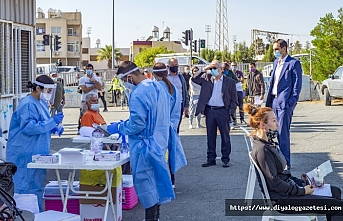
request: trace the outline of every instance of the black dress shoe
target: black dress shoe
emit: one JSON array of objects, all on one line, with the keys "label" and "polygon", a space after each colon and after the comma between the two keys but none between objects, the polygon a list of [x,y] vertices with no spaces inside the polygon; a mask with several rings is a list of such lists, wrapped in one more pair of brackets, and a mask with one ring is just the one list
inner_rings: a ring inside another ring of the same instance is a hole
[{"label": "black dress shoe", "polygon": [[214,162],[208,161],[206,163],[202,164],[202,167],[207,167],[216,165],[216,164],[215,160]]},{"label": "black dress shoe", "polygon": [[227,162],[222,162],[222,167],[229,167],[229,163]]}]

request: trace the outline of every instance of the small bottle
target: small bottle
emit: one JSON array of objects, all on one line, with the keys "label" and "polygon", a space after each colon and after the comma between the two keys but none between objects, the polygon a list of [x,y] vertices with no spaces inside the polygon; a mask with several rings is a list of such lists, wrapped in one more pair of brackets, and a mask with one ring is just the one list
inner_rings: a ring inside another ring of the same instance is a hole
[{"label": "small bottle", "polygon": [[103,140],[104,134],[101,130],[97,129],[95,129],[92,133],[90,148],[95,154],[101,152],[101,151],[103,147]]},{"label": "small bottle", "polygon": [[120,158],[121,160],[126,158],[128,157],[129,149],[127,143],[126,144],[126,139],[124,135],[122,135],[122,141],[120,145]]}]

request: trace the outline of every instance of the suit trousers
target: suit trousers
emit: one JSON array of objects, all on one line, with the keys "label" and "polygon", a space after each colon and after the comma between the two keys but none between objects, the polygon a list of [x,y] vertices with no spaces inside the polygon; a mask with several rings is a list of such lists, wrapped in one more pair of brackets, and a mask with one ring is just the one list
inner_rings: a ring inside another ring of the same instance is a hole
[{"label": "suit trousers", "polygon": [[287,107],[284,109],[276,109],[273,101],[273,109],[279,124],[278,131],[278,140],[280,149],[287,161],[287,165],[290,166],[290,127],[292,120],[293,112],[296,106],[292,107]]},{"label": "suit trousers", "polygon": [[[237,91],[238,104],[240,119],[240,121],[243,121],[244,119],[243,102],[243,91]],[[235,110],[233,117],[235,119],[234,122],[236,125],[237,121],[236,112]]]},{"label": "suit trousers", "polygon": [[221,153],[222,155],[221,160],[224,162],[229,162],[230,160],[231,147],[230,136],[230,131],[229,127],[228,122],[230,118],[230,112],[223,107],[219,109],[213,109],[212,110],[210,106],[206,106],[205,111],[206,120],[207,142],[207,161],[211,162],[215,161],[217,156],[216,151],[217,128],[219,128],[220,133],[221,137]]}]

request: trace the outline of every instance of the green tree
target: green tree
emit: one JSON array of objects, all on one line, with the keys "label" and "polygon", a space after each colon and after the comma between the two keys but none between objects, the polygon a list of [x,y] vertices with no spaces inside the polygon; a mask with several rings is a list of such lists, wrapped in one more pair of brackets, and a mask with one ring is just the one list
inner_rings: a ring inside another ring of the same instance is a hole
[{"label": "green tree", "polygon": [[300,54],[301,53],[302,45],[299,41],[296,41],[294,44],[293,52],[296,54]]},{"label": "green tree", "polygon": [[[321,81],[327,78],[329,74],[334,73],[338,66],[342,65],[343,61],[343,8],[339,8],[337,19],[335,19],[332,13],[326,14],[325,17],[321,18],[318,23],[310,33],[315,39],[311,41],[314,47],[312,50],[313,54],[312,65],[313,66],[312,73],[312,79]],[[303,65],[305,69],[306,65]],[[309,72],[309,68],[307,71]]]},{"label": "green tree", "polygon": [[215,54],[214,59],[220,61],[222,61],[222,52],[220,51],[215,51]]},{"label": "green tree", "polygon": [[231,60],[231,54],[228,49],[226,45],[222,53],[222,60],[223,62],[226,61],[230,62]]},{"label": "green tree", "polygon": [[159,45],[161,46],[150,48],[142,48],[141,52],[140,52],[134,57],[134,61],[137,66],[140,67],[146,67],[153,66],[154,64],[154,60],[157,54],[161,54],[174,53],[174,51],[170,50],[169,50],[163,45]]},{"label": "green tree", "polygon": [[[103,60],[107,60],[108,64],[107,63],[108,68],[111,68],[112,66],[112,46],[110,45],[105,45],[105,47],[100,49],[98,52],[99,54],[97,57],[97,61],[99,62]],[[117,47],[116,49],[115,47],[114,52],[115,58],[114,58],[117,63],[120,62],[122,55]]]},{"label": "green tree", "polygon": [[252,49],[248,49],[250,48],[247,46],[245,41],[241,43],[239,43],[234,45],[234,52],[232,58],[233,60],[237,62],[241,62],[248,63],[254,61],[254,57]]},{"label": "green tree", "polygon": [[262,60],[264,62],[273,62],[275,59],[273,49],[273,45],[271,44],[269,44],[269,47],[267,51]]},{"label": "green tree", "polygon": [[200,57],[204,59],[209,62],[213,61],[215,56],[215,54],[214,50],[206,48],[202,50],[201,49]]}]

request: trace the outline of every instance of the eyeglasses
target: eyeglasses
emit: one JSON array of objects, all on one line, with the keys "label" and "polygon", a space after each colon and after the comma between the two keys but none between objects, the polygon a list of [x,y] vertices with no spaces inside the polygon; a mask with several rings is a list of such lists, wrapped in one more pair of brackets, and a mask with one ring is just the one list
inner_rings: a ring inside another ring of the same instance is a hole
[{"label": "eyeglasses", "polygon": [[214,68],[209,68],[209,70],[213,70],[211,69],[215,70],[218,68],[216,67],[212,67]]}]

